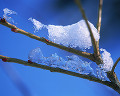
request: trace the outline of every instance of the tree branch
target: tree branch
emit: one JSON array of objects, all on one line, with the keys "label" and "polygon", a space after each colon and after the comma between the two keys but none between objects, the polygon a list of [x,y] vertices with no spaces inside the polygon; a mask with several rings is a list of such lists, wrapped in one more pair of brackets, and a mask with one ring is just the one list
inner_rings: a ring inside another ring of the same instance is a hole
[{"label": "tree branch", "polygon": [[93,34],[89,24],[86,16],[83,8],[82,7],[80,0],[75,0],[77,5],[78,5],[79,8],[82,14],[82,18],[83,17],[85,21],[87,26],[90,33],[92,43],[94,50],[95,57],[96,56],[100,55],[99,54],[99,48],[97,48],[96,41]]},{"label": "tree branch", "polygon": [[[102,10],[103,0],[99,0],[99,6],[98,11],[98,15],[97,28],[99,35],[100,33],[101,24],[102,14]],[[97,47],[99,48],[99,40],[95,43],[97,43]]]},{"label": "tree branch", "polygon": [[117,65],[120,60],[120,56],[115,63],[112,68],[111,73],[113,73]]},{"label": "tree branch", "polygon": [[63,69],[56,67],[56,68],[44,65],[35,63],[28,63],[27,61],[19,60],[21,59],[11,58],[6,56],[0,55],[0,59],[3,59],[1,60],[5,59],[6,61],[4,62],[11,62],[21,64],[27,66],[29,66],[43,69],[48,70],[50,70],[52,72],[56,72],[65,74],[73,76],[78,77],[89,80],[89,81],[93,81],[99,83],[100,83],[107,86],[112,88],[118,92],[119,94],[120,92],[120,90],[118,90],[119,88],[120,87],[116,85],[118,84],[113,84],[115,83],[107,81],[103,81],[95,77],[83,74],[81,74],[74,72]]},{"label": "tree branch", "polygon": [[[115,72],[112,73],[110,70],[108,73],[107,71],[107,76],[111,82],[112,83],[116,85],[117,85],[118,89],[117,87],[117,92],[120,94],[120,87],[120,83]],[[118,92],[118,91],[119,91],[119,92]]]},{"label": "tree branch", "polygon": [[102,14],[102,10],[103,0],[99,0],[99,4],[98,15],[98,16],[97,29],[99,34],[100,34],[101,22]]},{"label": "tree branch", "polygon": [[119,57],[112,68],[112,70],[108,72],[107,71],[107,76],[111,82],[113,82],[115,84],[119,87],[119,92],[120,90],[120,81],[119,81],[117,76],[115,72],[114,71],[117,65],[120,60],[120,57]]},{"label": "tree branch", "polygon": [[0,55],[0,59],[2,59],[4,61],[3,59],[6,58],[6,61],[4,62],[11,62],[21,64],[27,66],[29,66],[43,69],[48,70],[50,70],[52,72],[57,72],[62,73],[73,76],[78,77],[79,77],[90,80],[91,81],[100,82],[102,81],[97,78],[90,76],[86,75],[73,72],[66,70],[56,67],[56,68],[45,65],[39,64],[33,62],[31,63],[26,62],[28,61],[19,60],[21,59],[11,58],[6,56]]},{"label": "tree branch", "polygon": [[35,39],[42,42],[46,43],[48,45],[53,46],[66,51],[70,52],[75,54],[89,59],[93,61],[95,61],[95,59],[92,53],[88,53],[83,51],[81,51],[71,48],[66,47],[53,42],[48,40],[43,37],[40,37],[30,33],[18,28],[14,25],[10,24],[10,23],[6,21],[4,22],[0,22],[0,24],[1,24],[9,28],[11,28],[11,30],[17,33],[19,33],[27,36],[33,39]]}]

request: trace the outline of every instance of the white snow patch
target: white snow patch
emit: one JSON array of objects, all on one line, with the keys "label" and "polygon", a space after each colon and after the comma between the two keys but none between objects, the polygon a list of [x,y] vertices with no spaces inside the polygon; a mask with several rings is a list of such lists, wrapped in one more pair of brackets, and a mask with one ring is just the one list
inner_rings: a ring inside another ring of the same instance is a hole
[{"label": "white snow patch", "polygon": [[32,62],[41,63],[44,59],[44,57],[40,48],[38,47],[29,52],[28,59],[32,61]]},{"label": "white snow patch", "polygon": [[73,71],[81,74],[92,75],[94,74],[94,72],[90,65],[90,62],[86,62],[81,60],[77,55],[67,56],[68,61],[67,59],[67,61],[65,60],[61,57],[56,54],[56,53],[51,55],[50,57],[44,57],[40,48],[39,47],[35,49],[34,49],[31,51],[30,52],[28,56],[28,59],[32,61],[33,62],[38,63],[52,67],[57,67],[67,70]]},{"label": "white snow patch", "polygon": [[[49,39],[56,43],[61,44],[68,47],[69,46],[73,48],[74,48],[78,47],[82,49],[89,48],[92,46],[91,38],[90,36],[90,32],[89,32],[85,22],[86,21],[82,20],[77,23],[70,25],[64,26],[48,25],[47,30],[48,28],[49,38]],[[92,23],[89,22],[91,28],[96,41],[98,41],[100,37],[97,31],[97,30]]]},{"label": "white snow patch", "polygon": [[16,12],[11,10],[7,8],[4,8],[3,11],[4,11],[3,18],[4,18],[8,21],[14,23],[14,20],[10,17],[9,16],[9,15],[14,14],[16,15],[17,13]]},{"label": "white snow patch", "polygon": [[[87,48],[89,49],[92,45],[90,34],[90,33],[86,25],[85,20],[81,20],[78,22],[74,24],[65,26],[51,25],[45,25],[38,21],[34,19],[30,18],[28,19],[32,21],[34,25],[35,31],[38,31],[40,28],[40,31],[42,27],[43,29],[43,27],[48,29],[48,36],[50,40],[58,44],[61,44],[68,47],[68,46],[72,48],[74,48],[78,47],[82,49],[86,49]],[[94,36],[96,41],[98,41],[100,37],[98,33],[96,28],[95,28],[93,24],[88,21],[92,30]]]},{"label": "white snow patch", "polygon": [[31,19],[33,18],[31,17],[27,20],[30,20],[34,25],[34,30],[35,28],[34,32],[39,32],[37,31],[41,30],[44,26],[45,25],[35,19]]},{"label": "white snow patch", "polygon": [[103,51],[102,55],[103,63],[105,64],[100,64],[99,68],[100,67],[101,68],[106,72],[111,71],[113,65],[113,61],[111,57],[111,54],[104,49],[102,48],[101,47],[100,51]]}]

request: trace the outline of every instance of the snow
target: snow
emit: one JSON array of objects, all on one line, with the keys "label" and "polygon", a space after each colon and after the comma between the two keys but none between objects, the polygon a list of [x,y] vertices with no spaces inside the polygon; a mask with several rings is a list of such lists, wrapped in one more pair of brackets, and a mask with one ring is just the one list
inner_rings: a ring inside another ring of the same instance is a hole
[{"label": "snow", "polygon": [[97,67],[96,70],[96,77],[103,81],[108,81],[109,79],[107,77],[107,73],[103,70],[101,68]]},{"label": "snow", "polygon": [[73,55],[71,56],[67,56],[68,61],[66,61],[66,68],[69,69],[74,70],[79,73],[84,74],[89,74],[93,73],[93,70],[90,66],[90,62],[86,62],[81,60],[77,55]]},{"label": "snow", "polygon": [[[111,54],[104,49],[101,48],[100,50],[103,51],[102,56],[102,57],[104,64],[100,64],[94,71],[93,68],[89,65],[91,65],[91,62],[87,62],[80,59],[79,56],[75,55],[67,56],[67,60],[65,60],[61,57],[56,54],[57,53],[50,55],[52,56],[46,57],[44,57],[40,48],[39,47],[35,49],[34,49],[31,51],[30,52],[28,56],[28,59],[32,61],[33,62],[45,65],[52,67],[53,67],[57,68],[56,67],[71,71],[82,74],[93,76],[97,78],[98,78],[103,81],[107,81],[108,80],[106,72],[110,71],[111,70],[113,65],[113,61],[111,57]],[[96,73],[94,72],[96,69]]]},{"label": "snow", "polygon": [[34,32],[39,32],[37,31],[41,30],[44,26],[45,25],[35,19],[32,19],[32,17],[27,20],[30,20],[34,25],[34,30],[35,28]]},{"label": "snow", "polygon": [[[70,25],[64,26],[48,25],[47,30],[48,28],[49,38],[49,39],[56,43],[61,44],[68,47],[69,45],[71,48],[75,48],[78,47],[82,49],[89,48],[91,47],[89,46],[92,46],[90,35],[90,34],[84,20],[82,20],[77,23]],[[89,21],[90,26],[92,29],[94,36],[97,42],[98,39],[99,41],[99,33],[98,35],[97,30]]]},{"label": "snow", "polygon": [[67,59],[67,61],[65,60],[61,57],[56,54],[56,53],[51,55],[50,57],[44,57],[40,48],[39,47],[35,49],[33,49],[30,53],[29,52],[28,59],[33,62],[38,63],[52,67],[58,67],[63,69],[68,70],[82,74],[87,74],[85,75],[90,74],[94,74],[93,69],[91,67],[89,62],[82,61],[77,55],[67,56],[68,61]]},{"label": "snow", "polygon": [[113,65],[113,61],[111,57],[111,54],[104,49],[102,48],[99,50],[104,52],[101,54],[103,60],[103,64],[101,64],[98,66],[106,72],[111,71]]},{"label": "snow", "polygon": [[14,20],[10,17],[9,16],[9,15],[14,14],[16,15],[17,13],[16,12],[11,10],[7,8],[4,8],[3,11],[4,11],[3,18],[4,18],[8,21],[14,23]]},{"label": "snow", "polygon": [[[111,70],[113,66],[113,61],[111,57],[111,54],[104,49],[102,48],[99,50],[103,52],[101,55],[103,60],[103,64],[100,64],[96,69],[96,73],[95,75],[94,71],[90,65],[92,63],[84,61],[80,59],[77,55],[67,56],[67,61],[65,60],[61,57],[56,54],[56,53],[51,55],[50,57],[44,57],[40,48],[39,47],[35,49],[34,49],[29,53],[28,58],[30,60],[33,62],[43,64],[52,67],[58,67],[67,70],[73,71],[78,73],[83,74],[94,76],[104,81],[105,81],[108,79],[106,75],[106,72],[111,71]],[[56,43],[61,44],[68,47],[74,48],[78,47],[82,49],[86,49],[87,48],[89,49],[92,45],[90,36],[90,32],[89,32],[85,22],[84,20],[81,20],[78,22],[77,23],[65,26],[59,25],[45,25],[35,19],[31,17],[31,18],[27,19],[30,20],[34,25],[34,27],[35,31],[33,32],[37,32],[38,31],[43,29],[41,28],[46,28],[48,31],[48,36],[50,40]],[[3,9],[4,12],[3,17],[4,18],[9,21],[14,23],[14,21],[9,15],[13,14],[17,14],[16,12],[11,10],[7,8]],[[88,21],[93,33],[95,39],[97,42],[100,38],[100,36],[97,31],[93,24]]]},{"label": "snow", "polygon": [[38,48],[40,47],[36,48],[29,52],[28,59],[32,61],[32,62],[41,63],[42,63],[42,62],[44,59],[44,57],[40,48]]},{"label": "snow", "polygon": [[[89,62],[83,61],[76,55],[68,56],[67,57],[68,60],[66,61],[62,58],[57,55],[56,53],[51,55],[50,57],[45,57],[41,55],[41,56],[38,57],[34,54],[38,54],[34,52],[33,53],[34,56],[31,58],[30,58],[34,63],[34,60],[36,60],[35,62],[38,62],[46,65],[51,67],[55,67],[64,68],[62,69],[73,71],[82,74],[90,75],[98,78],[104,81],[108,80],[107,75],[106,77],[106,72],[111,71],[113,65],[113,61],[111,57],[111,54],[104,49],[101,48],[100,51],[104,52],[101,55],[103,60],[103,64],[100,64],[96,69],[96,75],[94,72],[95,70],[92,69]],[[91,39],[90,36],[90,32],[89,32],[85,22],[84,20],[80,20],[80,21],[74,24],[69,25],[65,26],[59,25],[45,25],[38,21],[34,19],[30,18],[28,19],[33,22],[35,30],[36,31],[41,30],[43,28],[47,28],[48,32],[48,36],[50,40],[58,44],[61,44],[68,47],[74,48],[78,47],[83,50],[87,48],[89,49],[92,45]],[[97,30],[94,26],[93,24],[88,21],[93,33],[95,39],[97,42],[100,38],[99,34],[98,34]],[[36,57],[37,59],[33,59]],[[42,62],[40,61],[43,60]],[[42,60],[41,58],[42,56]],[[40,52],[41,54],[41,51]]]},{"label": "snow", "polygon": [[[59,25],[60,26],[56,25],[45,25],[38,21],[34,19],[30,18],[29,19],[33,22],[35,29],[35,31],[41,30],[43,27],[48,29],[48,36],[50,40],[58,44],[61,44],[68,47],[68,46],[72,48],[80,47],[78,48],[83,49],[89,48],[88,49],[92,46],[92,44],[90,34],[86,25],[85,21],[83,20],[81,20],[78,22],[77,23],[65,26]],[[98,33],[96,28],[95,28],[93,24],[88,21],[92,30],[94,36],[96,41],[98,41],[100,37]]]}]

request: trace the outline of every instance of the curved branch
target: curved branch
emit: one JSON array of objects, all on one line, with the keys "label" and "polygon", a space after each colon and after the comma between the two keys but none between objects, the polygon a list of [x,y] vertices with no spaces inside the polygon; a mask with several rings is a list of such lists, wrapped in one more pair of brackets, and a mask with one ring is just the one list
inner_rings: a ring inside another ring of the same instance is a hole
[{"label": "curved branch", "polygon": [[95,77],[83,74],[81,74],[74,72],[63,69],[56,67],[56,68],[44,65],[35,63],[28,63],[27,61],[19,60],[21,59],[11,58],[6,56],[0,55],[0,59],[3,59],[1,60],[5,59],[6,61],[4,62],[11,62],[21,64],[27,66],[29,66],[43,69],[48,70],[50,70],[52,72],[56,72],[65,74],[73,76],[78,77],[89,80],[89,81],[93,81],[99,83],[100,83],[107,86],[112,88],[118,92],[120,95],[120,91],[119,88],[120,90],[119,86],[116,86],[118,85],[112,82],[107,81],[103,81]]},{"label": "curved branch", "polygon": [[112,68],[111,73],[113,73],[117,65],[120,60],[120,56],[115,63]]},{"label": "curved branch", "polygon": [[85,21],[87,26],[90,33],[90,35],[93,47],[94,47],[94,53],[97,57],[99,54],[99,48],[97,48],[96,41],[93,34],[89,24],[86,16],[83,8],[82,7],[80,0],[75,0],[77,5],[78,5],[79,8],[82,14],[82,18],[83,17]]},{"label": "curved branch", "polygon": [[119,92],[120,90],[120,81],[119,81],[117,76],[115,72],[114,71],[119,61],[120,61],[120,57],[119,57],[113,66],[111,71],[107,72],[107,76],[111,82],[115,84],[119,87],[118,90]]},{"label": "curved branch", "polygon": [[[101,24],[102,14],[102,10],[103,0],[99,0],[99,6],[98,11],[98,15],[97,28],[99,35],[100,33]],[[99,40],[95,43],[97,43],[97,47],[99,48]]]},{"label": "curved branch", "polygon": [[110,70],[110,72],[107,72],[107,76],[111,82],[112,83],[115,85],[116,85],[116,89],[112,88],[115,90],[120,94],[120,82],[117,77],[116,73],[114,71],[113,74]]},{"label": "curved branch", "polygon": [[[62,73],[73,76],[78,77],[79,77],[90,80],[90,81],[101,82],[103,82],[99,79],[91,76],[86,75],[73,72],[66,70],[56,67],[56,68],[45,65],[39,64],[33,62],[29,63],[27,61],[19,60],[21,59],[11,58],[6,56],[0,55],[0,59],[1,59],[5,62],[11,62],[21,64],[27,66],[29,66],[43,69],[48,70],[50,70],[52,72],[57,72]],[[6,61],[3,60],[6,59]]]},{"label": "curved branch", "polygon": [[14,25],[11,24],[5,20],[5,22],[0,22],[0,24],[1,24],[9,28],[11,28],[11,30],[17,33],[19,33],[27,36],[33,39],[35,39],[42,42],[46,43],[48,45],[53,46],[66,51],[70,52],[75,54],[89,59],[93,61],[95,61],[95,59],[93,55],[93,54],[82,51],[81,51],[71,48],[66,47],[53,42],[48,40],[43,37],[40,37],[30,33],[18,28]]}]

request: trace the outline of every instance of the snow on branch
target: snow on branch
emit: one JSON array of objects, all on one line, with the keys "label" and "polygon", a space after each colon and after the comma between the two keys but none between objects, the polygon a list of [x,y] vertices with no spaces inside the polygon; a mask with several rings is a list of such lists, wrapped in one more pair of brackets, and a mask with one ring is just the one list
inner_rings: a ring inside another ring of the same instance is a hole
[{"label": "snow on branch", "polygon": [[111,71],[113,66],[113,61],[111,57],[111,54],[104,49],[102,48],[99,50],[104,52],[102,54],[103,64],[101,64],[98,66],[106,72]]},{"label": "snow on branch", "polygon": [[3,18],[4,18],[8,21],[14,23],[14,19],[13,21],[12,17],[8,16],[14,14],[14,15],[18,14],[16,12],[7,8],[4,8],[3,11],[4,11]]},{"label": "snow on branch", "polygon": [[[47,28],[48,30],[48,32],[49,36],[48,34],[49,39],[58,44],[61,44],[68,47],[74,48],[79,47],[80,49],[84,49],[88,48],[89,49],[92,45],[90,34],[89,30],[88,29],[84,20],[81,20],[78,22],[77,23],[65,26],[59,25],[45,25],[38,21],[34,19],[30,18],[28,19],[32,21],[34,25],[35,31],[41,30],[43,28]],[[97,31],[97,30],[92,23],[89,22],[91,28],[96,41],[98,41],[100,37]]]},{"label": "snow on branch", "polygon": [[77,55],[67,56],[68,61],[67,59],[67,61],[63,59],[64,58],[58,56],[57,53],[53,54],[49,57],[44,57],[40,48],[38,48],[40,47],[36,48],[31,51],[30,52],[28,56],[28,59],[33,62],[45,65],[52,67],[53,67],[57,68],[56,67],[71,71],[76,72],[82,74],[91,75],[95,76],[94,73],[94,72],[91,66],[90,67],[90,62],[82,61]]},{"label": "snow on branch", "polygon": [[31,51],[30,52],[28,56],[28,59],[32,62],[34,62],[40,64],[46,65],[51,67],[55,67],[56,69],[56,67],[71,71],[82,74],[84,74],[96,77],[103,81],[110,80],[107,77],[107,76],[106,72],[110,71],[113,65],[113,61],[109,52],[108,53],[105,49],[101,49],[102,52],[103,50],[102,56],[103,62],[105,63],[101,64],[94,69],[90,66],[91,64],[91,62],[87,62],[80,59],[77,55],[67,56],[66,56],[68,60],[65,60],[61,57],[56,54],[56,53],[51,55],[50,57],[44,57],[42,52],[40,48],[38,48],[40,47],[36,48]]},{"label": "snow on branch", "polygon": [[[13,25],[7,22],[8,21],[10,21],[14,23],[14,20],[8,15],[15,14],[16,14],[16,12],[8,9],[8,8],[3,9],[4,12],[3,19],[1,17],[0,24],[1,24],[12,29],[10,30],[17,33],[20,33],[29,37],[45,43],[48,45],[50,45],[72,53],[76,54],[76,55],[68,56],[67,57],[67,61],[62,58],[55,53],[56,54],[53,54],[49,57],[44,57],[40,48],[37,48],[33,50],[29,53],[28,60],[29,58],[28,62],[19,59],[13,58],[12,58],[0,55],[0,59],[5,62],[12,62],[21,64],[25,65],[39,68],[49,70],[52,72],[57,72],[67,74],[73,76],[79,77],[103,84],[108,86],[112,88],[118,92],[119,94],[120,92],[120,91],[116,89],[120,89],[120,85],[119,80],[118,80],[116,75],[115,74],[114,76],[115,72],[111,75],[111,72],[114,71],[114,70],[117,64],[120,60],[120,57],[116,62],[114,66],[113,65],[113,61],[111,57],[111,54],[104,49],[101,49],[100,51],[103,51],[102,56],[103,63],[102,64],[97,62],[98,59],[94,56],[100,56],[99,51],[99,47],[96,43],[97,42],[99,42],[100,37],[98,32],[97,30],[92,23],[89,22],[86,17],[83,9],[80,3],[76,0],[79,6],[82,13],[83,17],[85,20],[81,20],[78,22],[77,23],[65,26],[59,25],[45,25],[35,19],[31,18],[28,19],[33,22],[35,30],[35,32],[40,30],[43,28],[47,28],[48,30],[48,36],[51,41],[48,40],[42,37],[38,37],[38,36],[32,34],[20,29]],[[96,69],[97,74],[95,74],[93,68],[91,67],[89,62],[84,61],[80,59],[77,55],[85,57],[95,62],[99,65]],[[94,54],[89,53],[81,51],[72,48],[80,47],[78,48],[83,49],[89,48],[88,49],[92,46],[92,45],[93,43],[94,50]],[[100,16],[99,17],[101,16],[101,13],[99,11]],[[99,20],[99,23],[101,23],[101,20]],[[111,81],[115,81],[115,83],[113,82]],[[102,6],[101,9],[102,11]],[[109,74],[110,71],[110,76]],[[111,82],[108,81],[110,80]],[[99,0],[101,1],[103,0]]]},{"label": "snow on branch", "polygon": [[[91,57],[93,61],[93,59],[89,53],[85,53],[83,54],[83,53],[82,51],[78,51],[73,49],[67,48],[69,47],[67,46],[71,47],[73,48],[78,47],[82,49],[89,48],[91,47],[89,46],[92,46],[90,35],[90,34],[86,25],[85,21],[83,20],[80,21],[74,24],[69,25],[65,26],[51,25],[45,25],[38,21],[34,19],[30,18],[28,19],[31,20],[33,22],[35,30],[37,31],[42,29],[43,28],[47,28],[48,30],[49,35],[49,39],[53,41],[52,43],[51,41],[48,40],[48,42],[45,38],[41,38],[24,31],[25,30],[22,30],[13,25],[7,22],[2,24],[10,28],[14,28],[17,29],[18,34],[19,33],[21,33],[30,37],[46,43],[50,45],[60,48],[60,49],[69,50],[67,51],[71,52],[73,51],[69,51],[71,50],[75,51],[73,53],[78,54],[76,55],[82,54],[83,57],[86,57],[90,59],[91,61]],[[102,55],[103,63],[105,64],[100,64],[99,67],[105,71],[106,72],[107,72],[111,70],[113,65],[113,61],[111,57],[110,58],[110,53],[108,53],[105,49],[101,49],[101,51],[104,51]],[[98,33],[96,28],[95,28],[93,24],[88,21],[91,28],[96,41],[98,41],[100,37]],[[8,15],[12,14],[16,14],[17,13],[13,11],[8,9],[9,8],[2,9],[4,10],[4,16],[8,14]],[[59,47],[58,47],[58,44],[66,45],[67,47],[66,47],[59,45]],[[56,55],[54,54],[54,56],[58,56]],[[53,43],[54,41],[56,43],[54,43]],[[55,44],[57,43],[59,43],[57,44]],[[76,53],[75,52],[76,51]]]},{"label": "snow on branch", "polygon": [[110,87],[113,87],[109,81],[103,81],[93,76],[88,75],[84,74],[82,74],[70,71],[56,67],[57,68],[48,66],[42,64],[38,64],[33,62],[29,63],[28,61],[24,61],[20,59],[13,58],[1,55],[0,54],[0,59],[3,59],[1,60],[5,59],[7,60],[3,62],[11,62],[21,64],[27,66],[29,66],[43,69],[48,70],[52,71],[50,72],[55,72],[62,73],[73,76],[78,77],[92,81],[100,83],[106,85]]},{"label": "snow on branch", "polygon": [[[78,50],[64,46],[53,42],[42,37],[40,37],[25,31],[19,28],[14,25],[11,24],[5,20],[5,22],[3,22],[2,18],[0,21],[0,25],[1,24],[9,28],[11,28],[11,30],[17,32],[15,33],[19,33],[27,36],[33,39],[35,39],[42,42],[46,43],[48,45],[53,46],[60,49],[73,53],[77,55],[82,56],[89,59],[93,61],[95,61],[94,58],[93,54],[86,52]],[[15,30],[12,30],[13,29]]]},{"label": "snow on branch", "polygon": [[28,63],[27,61],[19,60],[21,59],[11,58],[6,56],[0,55],[0,59],[5,60],[4,62],[11,62],[21,64],[27,66],[29,66],[43,69],[48,70],[50,70],[52,72],[56,72],[65,74],[73,76],[78,77],[92,81],[100,83],[110,87],[114,89],[115,90],[120,94],[120,91],[118,90],[119,88],[120,87],[112,82],[108,81],[103,81],[95,77],[83,74],[81,74],[74,72],[66,70],[60,68],[56,68],[44,65],[35,63]]}]

